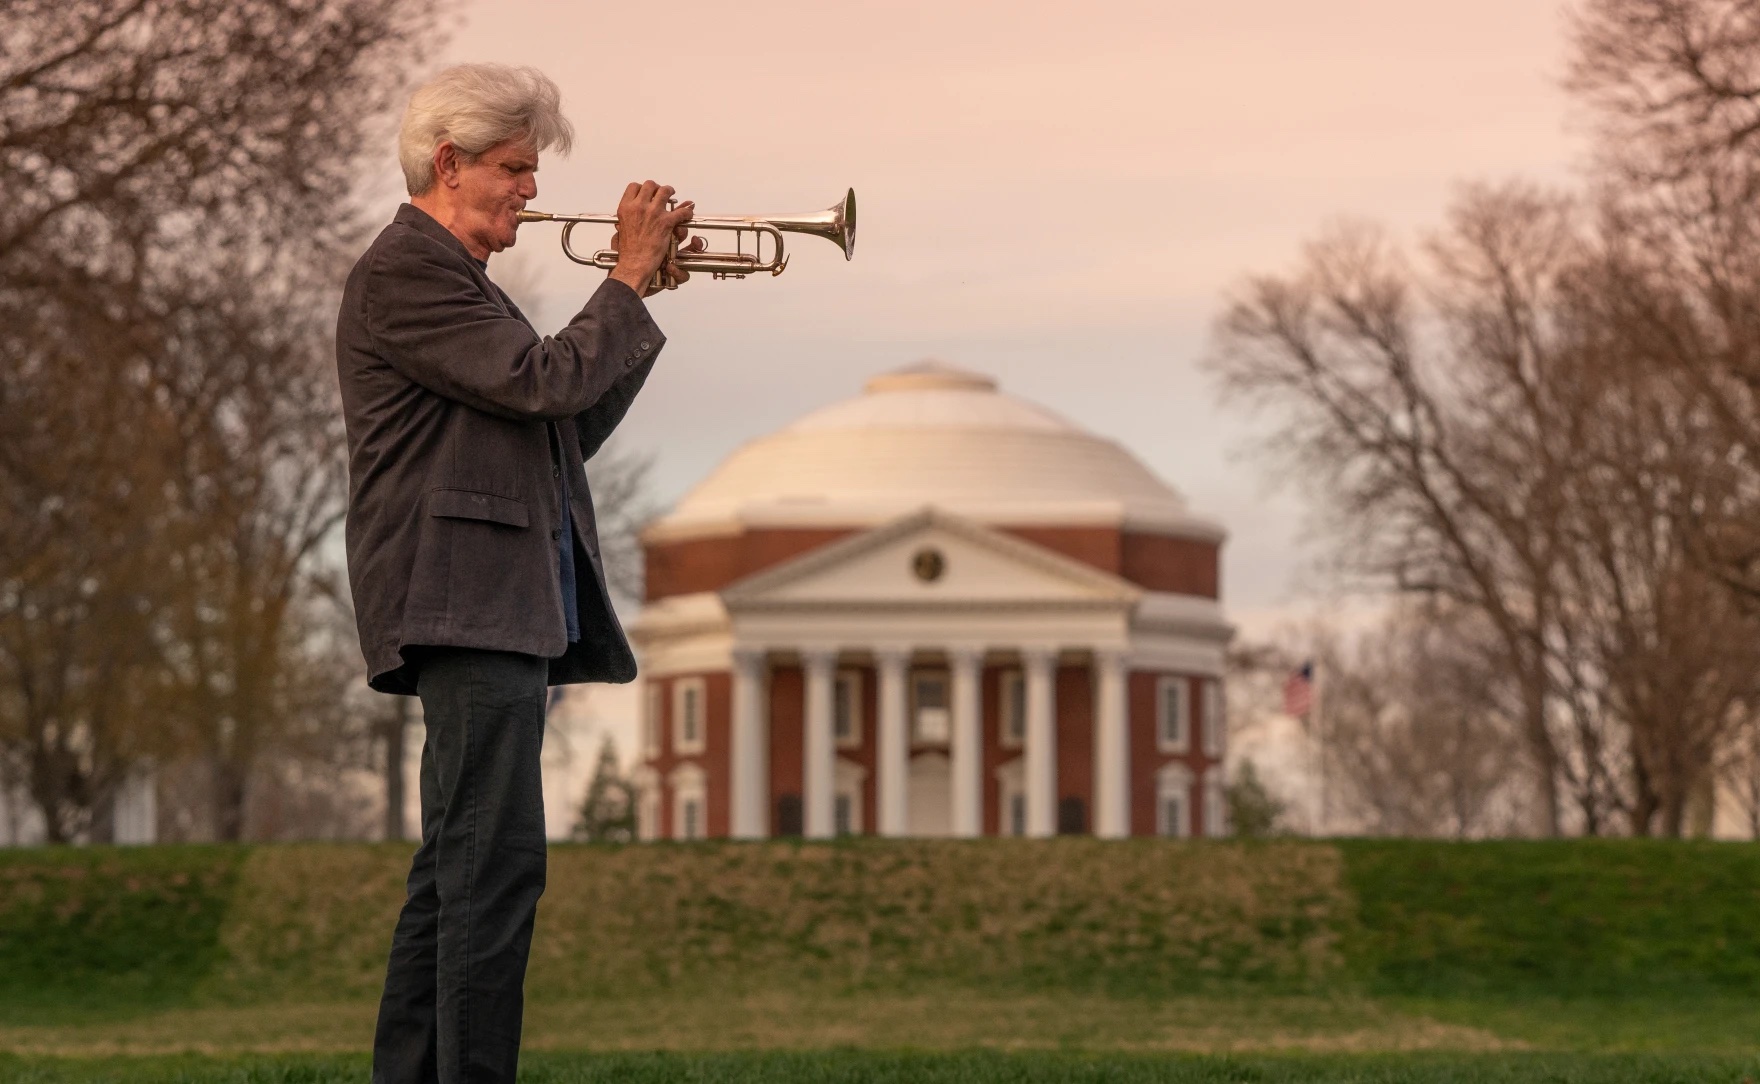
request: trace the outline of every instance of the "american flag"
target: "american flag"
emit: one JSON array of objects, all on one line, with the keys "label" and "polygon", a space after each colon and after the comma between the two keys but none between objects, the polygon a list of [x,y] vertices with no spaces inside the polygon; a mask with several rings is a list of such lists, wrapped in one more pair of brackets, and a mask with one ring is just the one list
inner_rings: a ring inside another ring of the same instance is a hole
[{"label": "american flag", "polygon": [[1286,714],[1300,718],[1305,718],[1313,708],[1313,663],[1309,661],[1290,673],[1284,685],[1283,694],[1283,709]]}]

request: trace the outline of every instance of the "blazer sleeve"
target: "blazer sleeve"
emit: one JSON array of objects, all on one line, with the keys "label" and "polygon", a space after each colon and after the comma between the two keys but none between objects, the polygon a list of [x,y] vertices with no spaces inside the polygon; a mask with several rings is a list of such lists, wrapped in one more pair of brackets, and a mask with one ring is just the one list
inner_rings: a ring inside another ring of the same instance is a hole
[{"label": "blazer sleeve", "polygon": [[520,420],[558,420],[587,412],[621,379],[650,361],[664,341],[640,297],[624,283],[607,278],[565,328],[552,337],[540,337],[522,320],[506,313],[488,297],[462,264],[462,257],[413,232],[403,243],[386,246],[369,271],[363,296],[364,322],[379,355],[404,376],[442,396],[495,415]]},{"label": "blazer sleeve", "polygon": [[645,361],[637,365],[608,389],[593,406],[575,416],[576,429],[583,461],[591,459],[600,449],[624,417],[652,369],[658,350],[649,353]]}]

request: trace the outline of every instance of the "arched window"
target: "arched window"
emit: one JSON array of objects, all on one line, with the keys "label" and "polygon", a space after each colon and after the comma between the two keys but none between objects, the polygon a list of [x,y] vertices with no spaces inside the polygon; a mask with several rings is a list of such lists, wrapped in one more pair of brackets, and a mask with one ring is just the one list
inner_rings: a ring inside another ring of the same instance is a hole
[{"label": "arched window", "polygon": [[1167,764],[1157,773],[1156,800],[1156,830],[1158,835],[1170,837],[1183,838],[1191,835],[1192,818],[1191,814],[1192,782],[1191,772],[1184,764]]},{"label": "arched window", "polygon": [[674,771],[670,779],[673,795],[672,838],[676,840],[695,840],[704,838],[707,834],[706,780],[704,771],[696,764],[687,764]]}]

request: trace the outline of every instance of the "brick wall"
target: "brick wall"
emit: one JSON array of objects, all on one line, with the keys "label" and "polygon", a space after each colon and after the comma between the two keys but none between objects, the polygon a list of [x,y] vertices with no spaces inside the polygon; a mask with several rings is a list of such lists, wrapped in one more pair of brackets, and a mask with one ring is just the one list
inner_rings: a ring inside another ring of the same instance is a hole
[{"label": "brick wall", "polygon": [[[1183,763],[1191,770],[1191,793],[1187,796],[1192,836],[1205,835],[1204,786],[1210,772],[1221,772],[1221,765],[1203,753],[1202,735],[1211,722],[1204,718],[1203,677],[1144,671],[1133,671],[1127,676],[1128,738],[1131,753],[1130,774],[1130,822],[1132,835],[1156,835],[1157,773],[1169,763]],[[1156,689],[1161,678],[1171,676],[1185,682],[1190,724],[1186,752],[1177,755],[1160,752],[1157,740]]]},{"label": "brick wall", "polygon": [[[1213,542],[1105,528],[1003,527],[1007,533],[1149,589],[1209,598],[1218,598],[1220,547]],[[731,583],[858,532],[854,528],[758,529],[729,535],[650,544],[645,547],[647,600],[721,589]]]}]

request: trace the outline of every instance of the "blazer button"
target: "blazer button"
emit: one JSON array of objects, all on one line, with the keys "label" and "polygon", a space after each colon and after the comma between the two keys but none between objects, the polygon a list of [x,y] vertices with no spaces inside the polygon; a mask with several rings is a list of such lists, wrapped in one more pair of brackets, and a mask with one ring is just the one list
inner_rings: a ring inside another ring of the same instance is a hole
[{"label": "blazer button", "polygon": [[553,464],[553,477],[560,477],[561,473],[561,467]]},{"label": "blazer button", "polygon": [[556,529],[551,532],[552,540],[560,540],[561,534],[561,529]]},{"label": "blazer button", "polygon": [[651,348],[651,343],[645,340],[640,342],[640,350],[645,352]]}]

